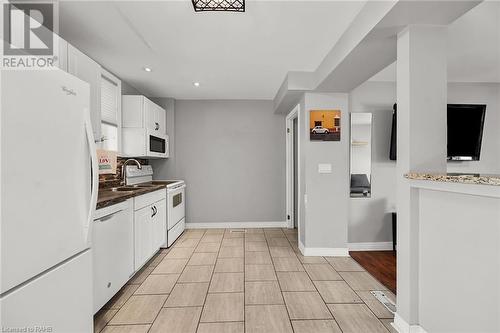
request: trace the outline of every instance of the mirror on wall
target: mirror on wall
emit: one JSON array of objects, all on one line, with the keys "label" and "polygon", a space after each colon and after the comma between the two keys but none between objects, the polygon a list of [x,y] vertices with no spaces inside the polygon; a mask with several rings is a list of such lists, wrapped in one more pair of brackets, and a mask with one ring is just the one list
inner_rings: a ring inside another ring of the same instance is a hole
[{"label": "mirror on wall", "polygon": [[350,193],[351,197],[367,198],[371,196],[371,170],[372,158],[371,154],[372,148],[372,113],[351,113],[351,124],[350,131],[351,135],[350,142]]}]

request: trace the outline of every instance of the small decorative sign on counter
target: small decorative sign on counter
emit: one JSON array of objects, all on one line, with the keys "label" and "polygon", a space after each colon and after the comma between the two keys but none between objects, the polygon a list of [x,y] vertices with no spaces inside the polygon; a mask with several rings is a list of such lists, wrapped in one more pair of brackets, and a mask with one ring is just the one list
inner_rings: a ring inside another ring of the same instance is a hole
[{"label": "small decorative sign on counter", "polygon": [[117,152],[115,151],[106,150],[102,149],[97,149],[97,153],[99,173],[100,175],[105,174],[116,174],[117,158]]}]

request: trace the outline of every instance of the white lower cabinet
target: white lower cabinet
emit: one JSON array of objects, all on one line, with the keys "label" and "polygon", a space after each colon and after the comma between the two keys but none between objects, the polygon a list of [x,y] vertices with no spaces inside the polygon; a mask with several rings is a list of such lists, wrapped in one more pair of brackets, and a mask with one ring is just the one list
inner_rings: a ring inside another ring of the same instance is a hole
[{"label": "white lower cabinet", "polygon": [[134,273],[134,231],[133,200],[130,199],[124,202],[97,210],[94,218],[93,229],[93,241],[92,245],[93,259],[94,293],[94,314],[113,297]]},{"label": "white lower cabinet", "polygon": [[152,210],[149,205],[134,212],[134,231],[135,229],[134,242],[135,253],[134,266],[135,270],[138,270],[149,258],[153,250],[153,243],[152,239],[153,233],[152,224]]},{"label": "white lower cabinet", "polygon": [[155,207],[157,213],[154,217],[153,226],[153,243],[154,251],[158,250],[160,247],[164,245],[165,241],[166,231],[166,209],[167,207],[166,202],[166,198],[154,204],[154,209]]},{"label": "white lower cabinet", "polygon": [[159,249],[165,240],[166,228],[166,190],[160,190],[140,196],[135,198],[134,224],[134,246],[135,250],[134,263],[134,267],[137,272]]}]

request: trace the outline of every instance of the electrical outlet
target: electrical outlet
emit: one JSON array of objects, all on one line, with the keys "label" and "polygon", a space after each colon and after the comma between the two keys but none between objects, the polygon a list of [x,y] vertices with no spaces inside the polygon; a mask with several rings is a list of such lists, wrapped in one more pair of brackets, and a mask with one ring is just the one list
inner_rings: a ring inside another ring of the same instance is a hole
[{"label": "electrical outlet", "polygon": [[323,174],[331,173],[332,171],[332,165],[330,164],[318,164],[318,173]]}]

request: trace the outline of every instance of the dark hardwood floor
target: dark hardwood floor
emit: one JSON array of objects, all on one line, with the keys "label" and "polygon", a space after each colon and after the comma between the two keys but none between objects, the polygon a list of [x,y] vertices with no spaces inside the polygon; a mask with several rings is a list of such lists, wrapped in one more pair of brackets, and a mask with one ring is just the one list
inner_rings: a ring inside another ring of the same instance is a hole
[{"label": "dark hardwood floor", "polygon": [[396,293],[396,251],[352,251],[350,253],[351,257],[385,286],[394,293]]}]

